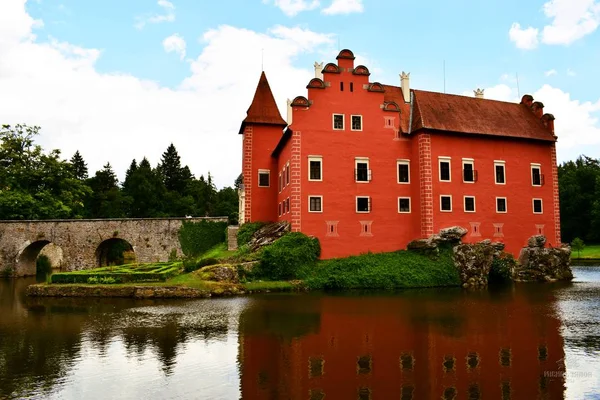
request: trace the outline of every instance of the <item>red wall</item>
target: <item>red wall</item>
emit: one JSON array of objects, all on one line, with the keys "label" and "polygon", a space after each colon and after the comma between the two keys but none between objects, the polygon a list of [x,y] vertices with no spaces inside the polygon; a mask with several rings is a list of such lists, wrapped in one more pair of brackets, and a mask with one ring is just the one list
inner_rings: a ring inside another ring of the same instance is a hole
[{"label": "red wall", "polygon": [[[554,242],[555,236],[552,178],[551,143],[520,140],[507,140],[478,136],[466,136],[433,133],[431,136],[432,146],[434,233],[445,227],[459,225],[468,228],[469,232],[463,241],[474,242],[486,239],[505,242],[507,251],[517,255],[531,236],[539,233],[535,225],[544,225],[543,232],[553,246],[560,245]],[[472,158],[478,175],[477,183],[462,183],[462,158]],[[439,156],[451,156],[451,182],[440,182],[439,177]],[[506,185],[495,185],[494,159],[506,161],[505,167]],[[545,177],[545,184],[540,187],[533,187],[531,179],[531,163],[541,163],[541,172]],[[440,194],[451,194],[453,211],[449,213],[440,211]],[[476,196],[476,213],[464,212],[463,195]],[[507,197],[507,213],[496,213],[496,197]],[[533,214],[532,198],[542,198],[543,214]],[[481,236],[476,236],[471,227],[470,222],[480,222]],[[502,232],[504,236],[495,236],[494,223],[503,223]]]}]

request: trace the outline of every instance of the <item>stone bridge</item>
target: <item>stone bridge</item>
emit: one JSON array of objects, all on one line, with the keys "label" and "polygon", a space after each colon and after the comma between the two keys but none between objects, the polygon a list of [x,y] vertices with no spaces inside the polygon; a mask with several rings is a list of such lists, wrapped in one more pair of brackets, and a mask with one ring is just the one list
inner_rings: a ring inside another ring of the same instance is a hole
[{"label": "stone bridge", "polygon": [[36,259],[42,253],[50,258],[53,268],[59,268],[64,271],[94,268],[105,264],[108,250],[117,243],[124,244],[126,249],[134,253],[136,261],[140,263],[164,261],[168,261],[170,255],[182,256],[178,233],[183,221],[194,222],[204,220],[227,222],[227,218],[173,218],[127,219],[62,220],[10,221],[0,221],[0,272],[5,271],[10,272],[15,276],[27,276],[36,274]]}]

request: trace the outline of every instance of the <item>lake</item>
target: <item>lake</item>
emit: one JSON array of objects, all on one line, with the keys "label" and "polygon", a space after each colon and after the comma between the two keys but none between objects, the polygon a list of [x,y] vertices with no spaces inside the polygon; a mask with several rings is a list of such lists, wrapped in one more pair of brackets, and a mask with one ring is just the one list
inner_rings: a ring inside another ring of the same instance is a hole
[{"label": "lake", "polygon": [[36,279],[0,280],[0,399],[26,398],[63,399],[360,399],[600,399],[600,300],[600,267],[574,267],[575,280],[571,283],[530,284],[468,292],[457,288],[408,290],[395,292],[366,292],[257,295],[224,299],[170,301],[118,299],[74,299],[26,298],[23,290]]}]

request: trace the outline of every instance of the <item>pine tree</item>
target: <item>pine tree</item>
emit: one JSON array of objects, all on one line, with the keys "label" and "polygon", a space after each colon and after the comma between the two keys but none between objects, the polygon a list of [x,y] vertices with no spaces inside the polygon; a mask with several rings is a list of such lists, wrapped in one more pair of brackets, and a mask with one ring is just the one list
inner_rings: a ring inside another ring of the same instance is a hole
[{"label": "pine tree", "polygon": [[118,180],[109,162],[103,168],[95,173],[94,177],[88,179],[88,183],[93,192],[87,202],[86,207],[88,216],[94,218],[116,218],[125,216],[125,201],[118,186]]},{"label": "pine tree", "polygon": [[161,176],[165,186],[168,191],[174,191],[180,194],[183,194],[189,181],[192,177],[191,173],[188,167],[182,167],[180,157],[174,145],[171,143],[165,152],[163,153],[160,164],[157,168]]},{"label": "pine tree", "polygon": [[76,178],[80,180],[84,180],[88,178],[88,170],[87,165],[78,150],[77,150],[70,160],[72,167],[73,173]]},{"label": "pine tree", "polygon": [[130,217],[158,217],[165,216],[164,203],[166,192],[164,185],[156,169],[153,170],[148,160],[145,157],[134,170],[130,174],[123,187],[123,192],[130,200],[130,208],[128,213]]}]

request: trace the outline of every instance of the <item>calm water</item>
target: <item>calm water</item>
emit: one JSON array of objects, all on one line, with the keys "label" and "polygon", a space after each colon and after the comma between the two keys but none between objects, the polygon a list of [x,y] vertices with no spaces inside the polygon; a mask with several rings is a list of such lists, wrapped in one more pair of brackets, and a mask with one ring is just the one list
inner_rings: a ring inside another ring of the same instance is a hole
[{"label": "calm water", "polygon": [[600,398],[600,267],[575,269],[576,280],[571,284],[533,285],[471,293],[453,289],[413,290],[395,293],[272,295],[230,299],[182,301],[143,301],[99,299],[29,299],[22,294],[30,280],[0,281],[0,398],[101,399],[365,399],[563,399]]}]

